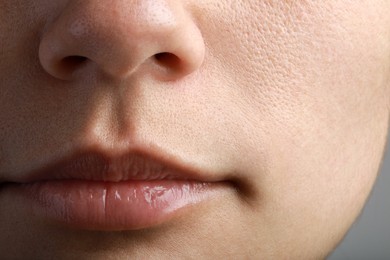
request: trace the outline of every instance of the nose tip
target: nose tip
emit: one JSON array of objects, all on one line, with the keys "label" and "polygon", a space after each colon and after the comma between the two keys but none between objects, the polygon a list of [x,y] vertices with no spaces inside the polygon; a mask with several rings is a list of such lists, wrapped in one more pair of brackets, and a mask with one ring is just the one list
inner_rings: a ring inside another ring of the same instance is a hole
[{"label": "nose tip", "polygon": [[62,10],[57,19],[47,25],[39,46],[39,58],[42,66],[46,72],[56,78],[64,80],[74,80],[80,77],[86,77],[93,73],[103,73],[117,79],[123,79],[138,71],[150,73],[154,76],[166,80],[175,80],[196,71],[203,63],[205,48],[202,36],[200,31],[183,6],[176,1],[159,0],[129,1],[119,0],[96,4],[93,0],[83,0],[85,1],[73,1]]}]

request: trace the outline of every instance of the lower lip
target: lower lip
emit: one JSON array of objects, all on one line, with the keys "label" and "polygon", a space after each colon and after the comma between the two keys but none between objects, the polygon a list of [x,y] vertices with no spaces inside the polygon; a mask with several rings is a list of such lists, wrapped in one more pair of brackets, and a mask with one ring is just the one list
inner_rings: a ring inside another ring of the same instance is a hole
[{"label": "lower lip", "polygon": [[63,224],[69,227],[88,230],[136,230],[155,226],[168,221],[183,209],[202,202],[216,194],[219,185],[198,182],[170,180],[150,181],[97,182],[93,181],[46,181],[29,184],[15,185],[19,194],[23,194],[28,204],[32,207],[34,215],[54,222]]}]

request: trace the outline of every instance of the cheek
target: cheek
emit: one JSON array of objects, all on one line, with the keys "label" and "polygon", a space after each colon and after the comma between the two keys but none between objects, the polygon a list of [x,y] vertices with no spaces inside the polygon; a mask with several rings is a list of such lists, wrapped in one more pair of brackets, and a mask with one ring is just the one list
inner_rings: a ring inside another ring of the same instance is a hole
[{"label": "cheek", "polygon": [[[312,232],[338,232],[332,235],[340,238],[360,211],[373,184],[383,152],[388,123],[390,59],[390,19],[388,15],[390,5],[374,5],[369,1],[354,2],[348,1],[332,1],[328,3],[307,1],[270,3],[266,1],[232,1],[229,7],[218,4],[212,5],[205,19],[216,22],[204,30],[213,54],[221,62],[215,65],[235,84],[230,84],[237,101],[233,102],[236,110],[244,111],[245,117],[233,119],[246,123],[248,138],[252,138],[257,145],[246,147],[250,152],[242,164],[254,166],[246,169],[258,184],[264,202],[263,207],[270,209],[269,221],[283,221],[296,220],[294,227],[305,231],[311,222],[313,227],[322,227]],[[263,155],[261,165],[250,163],[259,159]]]},{"label": "cheek", "polygon": [[[270,3],[266,1],[233,1],[228,4],[210,4],[209,9],[203,19],[213,21],[203,30],[212,54],[219,61],[213,65],[231,82],[230,87],[234,108],[244,112],[249,127],[253,127],[251,134],[260,133],[262,144],[272,151],[279,145],[278,151],[294,154],[294,150],[303,152],[314,151],[313,159],[327,161],[331,160],[343,162],[342,156],[355,158],[350,164],[361,165],[360,158],[372,157],[365,147],[372,141],[383,140],[386,131],[389,99],[388,90],[390,70],[390,19],[387,14],[390,9],[389,5],[374,5],[368,1],[355,2],[333,1],[325,4],[308,1]],[[380,146],[372,149],[382,151],[382,141]]]}]

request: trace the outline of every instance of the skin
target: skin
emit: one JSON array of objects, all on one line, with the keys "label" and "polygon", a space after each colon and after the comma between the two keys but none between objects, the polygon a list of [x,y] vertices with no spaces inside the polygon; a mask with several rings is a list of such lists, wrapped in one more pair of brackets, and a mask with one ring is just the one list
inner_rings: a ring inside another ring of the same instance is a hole
[{"label": "skin", "polygon": [[[164,0],[127,1],[51,0],[0,0],[0,181],[8,181],[33,167],[41,161],[73,147],[84,146],[123,148],[135,142],[162,148],[190,164],[202,167],[222,179],[231,180],[235,188],[164,225],[140,231],[96,232],[63,228],[26,214],[24,209],[14,206],[17,200],[0,189],[0,251],[5,259],[22,257],[67,259],[182,258],[214,259],[218,258],[303,259],[324,259],[338,244],[361,211],[375,181],[383,154],[388,129],[390,88],[390,1],[350,0],[312,1],[226,0],[221,1],[201,0],[172,1]],[[65,58],[76,55],[84,57],[84,62]]]}]

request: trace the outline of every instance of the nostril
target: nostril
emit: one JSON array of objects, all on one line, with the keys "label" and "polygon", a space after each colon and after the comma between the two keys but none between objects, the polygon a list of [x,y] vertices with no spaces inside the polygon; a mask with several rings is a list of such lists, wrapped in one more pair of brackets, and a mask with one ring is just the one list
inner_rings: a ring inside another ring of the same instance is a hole
[{"label": "nostril", "polygon": [[62,68],[60,68],[68,73],[72,72],[76,70],[88,60],[89,59],[83,56],[69,56],[62,59],[59,65]]},{"label": "nostril", "polygon": [[171,69],[175,69],[173,70],[179,69],[180,61],[179,57],[171,53],[167,52],[162,52],[154,55],[154,57],[158,64],[166,68]]}]

